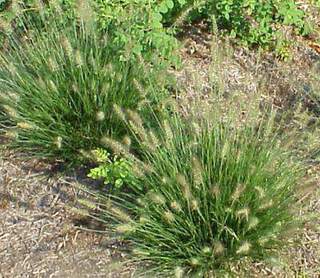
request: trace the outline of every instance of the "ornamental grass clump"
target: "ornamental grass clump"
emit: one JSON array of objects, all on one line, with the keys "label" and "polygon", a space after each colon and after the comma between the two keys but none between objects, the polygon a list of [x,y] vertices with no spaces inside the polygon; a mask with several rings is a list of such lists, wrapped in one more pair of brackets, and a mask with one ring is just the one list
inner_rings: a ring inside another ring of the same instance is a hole
[{"label": "ornamental grass clump", "polygon": [[[13,146],[34,155],[48,157],[56,157],[70,160],[74,160],[82,150],[91,150],[97,148],[100,144],[100,139],[105,133],[114,138],[127,133],[124,123],[115,118],[112,107],[115,103],[124,108],[137,109],[145,116],[148,112],[143,108],[146,102],[154,104],[157,98],[161,98],[164,78],[159,78],[160,73],[155,65],[146,64],[141,57],[135,57],[133,62],[130,47],[126,50],[120,49],[112,42],[116,39],[97,31],[94,11],[90,9],[90,5],[83,6],[88,1],[80,1],[81,5],[76,9],[74,18],[64,21],[65,13],[60,9],[53,10],[46,21],[46,13],[41,12],[42,7],[32,8],[34,13],[38,8],[43,25],[39,28],[26,16],[26,20],[22,20],[24,35],[11,33],[9,37],[9,42],[6,48],[0,52],[0,107],[1,118],[0,123],[5,133],[11,137]],[[157,86],[157,96],[151,94],[153,86]],[[55,10],[57,15],[51,16]]]},{"label": "ornamental grass clump", "polygon": [[[133,112],[126,113],[126,121],[140,147],[140,153],[138,157],[128,151],[127,147],[116,146],[111,140],[105,140],[106,144],[135,164],[136,181],[130,191],[116,196],[94,194],[99,200],[99,205],[93,215],[107,219],[108,227],[112,226],[116,235],[129,241],[132,248],[132,261],[145,264],[144,274],[154,274],[158,277],[205,277],[230,270],[232,264],[246,257],[256,260],[265,258],[287,243],[286,236],[296,229],[300,223],[295,216],[297,205],[295,194],[296,187],[304,172],[304,167],[294,160],[290,151],[283,146],[284,139],[275,130],[273,112],[264,113],[243,112],[243,108],[229,102],[227,106],[219,104],[226,101],[216,100],[214,107],[201,115],[181,117],[178,111],[171,111],[166,119],[159,121],[159,126],[151,131]],[[112,212],[116,207],[126,211],[128,217],[119,217]]]}]

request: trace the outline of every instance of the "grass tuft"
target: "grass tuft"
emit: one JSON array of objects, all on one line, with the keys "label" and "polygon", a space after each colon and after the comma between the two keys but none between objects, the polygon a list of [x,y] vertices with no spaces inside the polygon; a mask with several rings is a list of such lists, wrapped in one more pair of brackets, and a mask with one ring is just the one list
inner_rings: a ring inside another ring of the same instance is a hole
[{"label": "grass tuft", "polygon": [[[294,160],[291,151],[285,147],[286,138],[278,132],[275,126],[273,112],[267,117],[253,110],[246,113],[247,117],[254,117],[255,121],[239,121],[235,107],[221,114],[219,106],[210,113],[210,117],[191,118],[183,118],[176,112],[170,112],[166,120],[159,120],[158,127],[150,130],[146,127],[145,134],[153,132],[157,139],[157,145],[151,150],[145,143],[144,138],[133,132],[141,150],[139,157],[143,163],[152,167],[152,171],[144,171],[144,175],[136,176],[140,188],[135,187],[129,199],[125,193],[119,204],[128,210],[132,220],[129,224],[116,217],[109,209],[102,214],[118,220],[117,229],[123,238],[130,241],[135,251],[131,259],[137,263],[145,262],[147,267],[146,273],[154,273],[158,276],[169,277],[187,277],[195,275],[203,276],[224,270],[230,270],[232,264],[246,257],[256,260],[267,258],[286,242],[286,234],[288,230],[297,229],[301,223],[295,215],[295,210],[299,207],[295,195],[298,182],[305,172],[305,168],[298,162]],[[196,122],[197,132],[193,131]],[[145,125],[139,120],[140,127]],[[132,127],[129,119],[127,124]]]}]

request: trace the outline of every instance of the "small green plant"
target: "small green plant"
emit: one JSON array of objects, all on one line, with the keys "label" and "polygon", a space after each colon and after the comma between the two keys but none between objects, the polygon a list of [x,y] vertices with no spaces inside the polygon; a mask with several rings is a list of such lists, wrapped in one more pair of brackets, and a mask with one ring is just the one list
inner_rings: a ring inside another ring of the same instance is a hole
[{"label": "small green plant", "polygon": [[[159,126],[154,129],[147,128],[137,114],[128,113],[126,121],[140,146],[141,151],[138,157],[131,153],[126,146],[109,138],[104,139],[105,144],[123,157],[132,159],[133,171],[137,181],[131,186],[134,193],[114,196],[97,194],[99,206],[93,216],[110,218],[115,223],[113,227],[115,233],[130,242],[132,247],[132,262],[145,262],[148,267],[145,273],[163,277],[205,277],[230,270],[232,263],[247,257],[257,260],[268,257],[279,247],[286,243],[286,235],[299,226],[299,222],[294,212],[298,206],[295,200],[296,185],[304,173],[304,167],[292,159],[290,151],[283,146],[281,136],[274,130],[274,117],[272,111],[267,116],[257,111],[242,113],[244,106],[235,99],[227,102],[216,99],[214,109],[209,107],[203,115],[199,115],[199,109],[203,112],[206,108],[199,105],[195,114],[181,118],[179,112],[171,111],[164,120],[159,120]],[[227,112],[223,107],[229,107]]]},{"label": "small green plant", "polygon": [[131,167],[131,163],[126,159],[115,156],[111,159],[111,154],[105,150],[101,149],[96,149],[98,150],[93,151],[94,160],[100,164],[99,166],[90,170],[88,177],[95,179],[104,179],[104,184],[111,187],[111,189],[119,190],[124,186],[122,185],[128,184],[132,185],[135,180],[132,174]]},{"label": "small green plant", "polygon": [[[91,150],[101,146],[100,139],[103,135],[120,136],[127,133],[125,125],[116,118],[113,111],[113,105],[117,104],[124,108],[139,109],[145,111],[146,104],[155,105],[160,98],[164,96],[166,79],[163,71],[158,68],[156,62],[152,65],[138,55],[133,59],[132,50],[128,44],[125,52],[113,42],[113,38],[97,31],[95,14],[86,3],[82,1],[82,6],[78,7],[74,18],[67,22],[63,20],[65,15],[58,6],[54,19],[50,16],[50,20],[46,20],[46,14],[41,14],[42,25],[41,29],[35,28],[32,22],[28,22],[25,36],[17,38],[13,33],[9,38],[10,43],[6,49],[0,52],[0,104],[2,108],[2,118],[0,122],[7,134],[14,138],[12,145],[23,150],[29,151],[35,155],[43,157],[58,157],[69,160],[76,160],[81,150]],[[157,87],[157,95],[153,93],[153,87]],[[40,7],[40,13],[44,10]]]}]

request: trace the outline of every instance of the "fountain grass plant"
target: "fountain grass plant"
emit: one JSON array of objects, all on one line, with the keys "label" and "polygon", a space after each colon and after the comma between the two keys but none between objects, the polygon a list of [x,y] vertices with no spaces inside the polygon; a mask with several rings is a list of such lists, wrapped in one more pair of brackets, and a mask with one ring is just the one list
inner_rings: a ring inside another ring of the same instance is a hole
[{"label": "fountain grass plant", "polygon": [[[80,1],[81,5],[75,10],[75,17],[66,21],[64,12],[55,4],[47,20],[46,13],[42,12],[43,7],[35,7],[32,11],[39,11],[42,22],[40,29],[27,17],[22,22],[24,35],[11,33],[8,45],[0,54],[0,86],[1,126],[6,135],[13,138],[11,142],[14,147],[30,153],[28,154],[44,157],[56,157],[68,160],[74,160],[82,150],[90,150],[99,146],[102,135],[106,133],[115,138],[127,132],[124,124],[114,117],[112,108],[115,103],[124,108],[139,109],[148,113],[143,107],[145,102],[156,103],[164,94],[164,79],[158,78],[165,75],[159,73],[156,64],[150,65],[137,56],[133,57],[129,44],[125,51],[118,49],[111,38],[97,31],[95,14],[86,1]],[[157,96],[150,93],[155,85],[157,89]],[[3,24],[2,28],[10,28],[10,24]]]},{"label": "fountain grass plant", "polygon": [[[254,260],[266,259],[288,243],[287,238],[303,221],[295,216],[295,210],[298,209],[296,193],[300,178],[304,175],[305,167],[293,158],[291,150],[285,147],[288,138],[284,138],[276,129],[274,111],[260,113],[257,102],[240,101],[235,98],[229,101],[217,97],[209,106],[196,104],[193,112],[183,118],[177,109],[169,109],[166,119],[159,119],[158,127],[150,130],[137,113],[130,111],[126,114],[120,113],[119,117],[125,120],[141,150],[139,156],[135,155],[128,146],[109,138],[103,140],[107,147],[132,162],[132,170],[137,180],[131,184],[131,192],[114,196],[92,192],[98,203],[81,202],[91,209],[91,216],[105,222],[116,236],[129,241],[132,253],[131,260],[145,266],[140,274],[161,277],[208,277],[229,272],[233,264],[247,258]],[[170,107],[179,107],[178,103]]]}]

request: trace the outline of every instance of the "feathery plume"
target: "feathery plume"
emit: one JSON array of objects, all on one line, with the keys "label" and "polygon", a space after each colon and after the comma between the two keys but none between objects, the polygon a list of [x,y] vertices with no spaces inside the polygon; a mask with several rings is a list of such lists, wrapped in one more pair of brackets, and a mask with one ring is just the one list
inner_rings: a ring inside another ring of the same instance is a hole
[{"label": "feathery plume", "polygon": [[139,222],[142,224],[146,224],[148,221],[149,220],[148,217],[144,216],[140,216],[139,218]]},{"label": "feathery plume", "polygon": [[59,136],[55,139],[54,144],[58,147],[56,148],[61,149],[62,145],[62,141],[63,141],[62,137]]},{"label": "feathery plume", "polygon": [[94,203],[88,200],[84,199],[78,199],[79,204],[80,204],[92,210],[95,210],[97,208],[97,204]]},{"label": "feathery plume", "polygon": [[258,194],[259,196],[259,198],[264,198],[265,196],[265,191],[262,187],[258,186],[255,186],[254,189]]},{"label": "feathery plume", "polygon": [[166,120],[164,120],[163,123],[163,127],[166,137],[166,141],[172,141],[172,140],[174,137],[171,127],[168,121]]},{"label": "feathery plume", "polygon": [[68,207],[69,209],[72,213],[86,217],[88,217],[90,215],[88,211],[84,209],[81,209],[73,207]]},{"label": "feathery plume", "polygon": [[126,118],[125,114],[121,108],[121,107],[116,104],[113,105],[113,110],[119,119],[123,121],[124,122],[128,121],[126,119]]},{"label": "feathery plume", "polygon": [[167,202],[166,201],[163,195],[159,193],[151,192],[149,192],[148,195],[149,199],[153,202],[158,205],[163,205]]},{"label": "feathery plume", "polygon": [[250,243],[246,241],[247,242],[245,242],[240,246],[236,252],[238,254],[247,254],[250,250],[252,245]]},{"label": "feathery plume", "polygon": [[48,62],[49,67],[52,72],[53,72],[57,71],[59,67],[57,62],[51,57],[49,57]]},{"label": "feathery plume", "polygon": [[231,198],[233,202],[239,199],[241,195],[245,189],[246,188],[244,184],[238,184],[236,188],[235,189],[235,190],[231,196]]},{"label": "feathery plume", "polygon": [[17,111],[12,107],[8,105],[2,105],[2,106],[5,111],[7,115],[13,118],[16,118],[17,116]]},{"label": "feathery plume", "polygon": [[121,225],[117,225],[115,229],[116,231],[117,232],[122,234],[134,232],[135,229],[133,225],[131,224],[119,224]]},{"label": "feathery plume", "polygon": [[185,199],[190,200],[192,195],[191,196],[191,192],[189,184],[188,184],[186,179],[182,174],[178,174],[176,178],[177,181],[181,187],[182,192],[185,198]]},{"label": "feathery plume", "polygon": [[179,267],[176,267],[174,271],[175,278],[183,278],[184,272],[183,268]]},{"label": "feathery plume", "polygon": [[77,15],[81,21],[82,20],[85,23],[92,23],[92,19],[94,18],[94,14],[90,4],[89,5],[89,1],[85,0],[77,0],[76,3],[76,11]]},{"label": "feathery plume", "polygon": [[210,191],[214,198],[217,198],[218,197],[220,193],[220,189],[219,185],[214,185],[212,186]]},{"label": "feathery plume", "polygon": [[21,128],[22,129],[33,129],[33,126],[30,124],[26,122],[19,122],[18,124],[17,122],[17,127]]},{"label": "feathery plume", "polygon": [[131,145],[131,138],[130,137],[126,135],[126,136],[123,137],[122,141],[125,146],[130,147]]},{"label": "feathery plume", "polygon": [[159,139],[157,137],[154,133],[153,131],[149,131],[150,145],[152,145],[154,149],[158,148],[160,145]]},{"label": "feathery plume", "polygon": [[6,131],[4,135],[6,138],[12,139],[16,139],[18,137],[18,133],[15,131]]},{"label": "feathery plume", "polygon": [[200,262],[198,258],[191,258],[190,261],[191,266],[195,267],[198,266],[199,266]]},{"label": "feathery plume", "polygon": [[60,41],[63,49],[70,60],[72,59],[73,55],[73,49],[70,42],[66,36],[62,36]]},{"label": "feathery plume", "polygon": [[114,153],[119,155],[120,154],[129,154],[127,147],[124,146],[124,145],[113,139],[108,137],[104,137],[101,139],[101,143],[106,146],[111,148]]},{"label": "feathery plume", "polygon": [[269,208],[273,206],[274,205],[273,200],[268,200],[270,201],[267,201],[263,203],[262,204],[259,208],[259,210],[264,210]]},{"label": "feathery plume", "polygon": [[164,212],[163,217],[165,220],[166,221],[169,223],[172,223],[174,220],[175,219],[173,213],[170,211],[168,210]]},{"label": "feathery plume", "polygon": [[4,32],[9,34],[12,33],[12,28],[11,23],[6,20],[5,20],[2,18],[0,18],[0,30],[2,30]]},{"label": "feathery plume", "polygon": [[254,229],[259,223],[259,219],[256,217],[250,217],[248,223],[248,230]]},{"label": "feathery plume", "polygon": [[124,222],[131,222],[132,219],[131,218],[128,214],[121,209],[117,207],[111,207],[110,210],[111,214],[116,217],[120,220]]},{"label": "feathery plume", "polygon": [[99,122],[103,121],[105,118],[105,113],[102,111],[98,111],[96,114],[96,120]]},{"label": "feathery plume", "polygon": [[202,251],[203,254],[207,255],[211,254],[212,251],[210,247],[207,246],[203,248]]},{"label": "feathery plume", "polygon": [[75,62],[77,67],[79,67],[83,66],[83,62],[82,55],[80,51],[80,50],[77,49],[75,53]]},{"label": "feathery plume", "polygon": [[49,80],[49,86],[52,91],[57,92],[58,90],[55,84],[52,80]]},{"label": "feathery plume", "polygon": [[198,158],[194,157],[192,159],[192,171],[195,185],[198,187],[203,183],[202,174],[203,171],[202,166]]},{"label": "feathery plume", "polygon": [[213,251],[215,255],[219,255],[223,254],[224,250],[224,246],[223,245],[220,241],[216,241],[213,245]]},{"label": "feathery plume", "polygon": [[236,212],[236,217],[240,219],[246,219],[247,222],[249,219],[250,209],[248,208],[244,208],[242,209],[241,209],[237,211]]},{"label": "feathery plume", "polygon": [[194,211],[198,210],[199,209],[199,205],[197,200],[193,199],[191,202],[191,210]]},{"label": "feathery plume", "polygon": [[182,211],[182,207],[181,206],[177,201],[173,201],[173,203],[172,201],[170,205],[171,209],[172,209],[177,212],[181,212]]}]

